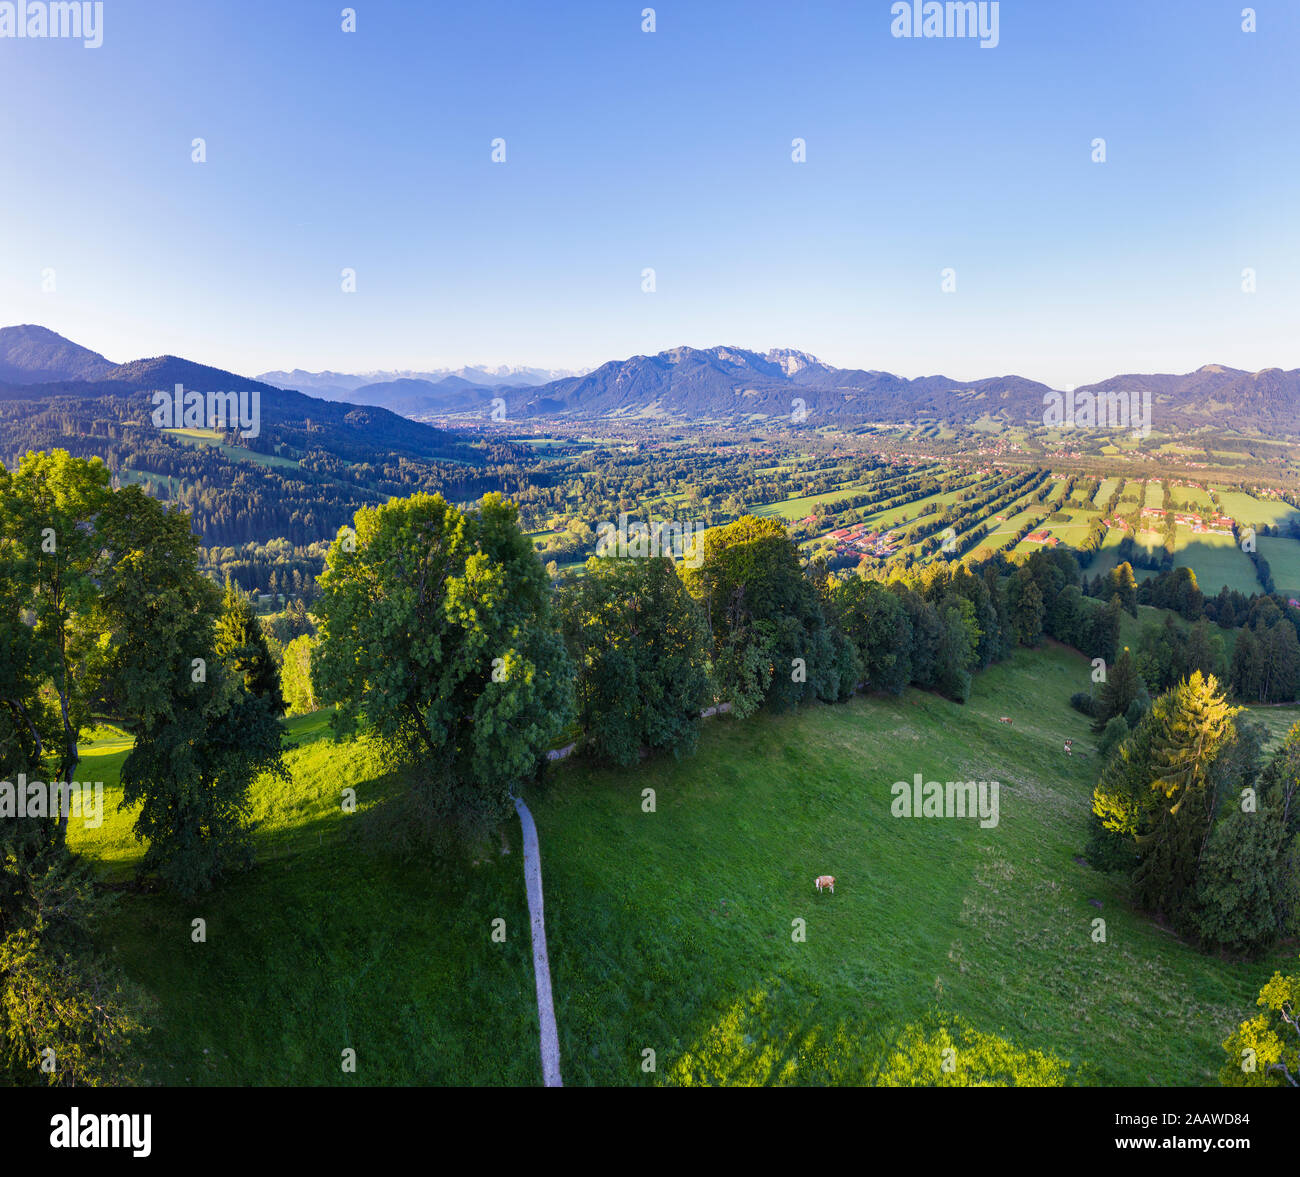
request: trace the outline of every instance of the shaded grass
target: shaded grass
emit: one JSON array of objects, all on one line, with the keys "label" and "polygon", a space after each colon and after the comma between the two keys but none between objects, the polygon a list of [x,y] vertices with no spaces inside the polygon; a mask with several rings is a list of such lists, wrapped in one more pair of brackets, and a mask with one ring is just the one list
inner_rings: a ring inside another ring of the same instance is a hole
[{"label": "shaded grass", "polygon": [[[262,778],[252,792],[259,864],[194,902],[128,889],[101,931],[100,942],[154,1001],[153,1029],[143,1048],[150,1083],[239,1085],[531,1084],[540,1076],[530,939],[517,828],[509,826],[490,842],[448,860],[401,852],[392,837],[402,786],[376,749],[359,740],[336,746],[326,738],[324,712],[288,721],[286,734],[303,745],[288,753],[291,782]],[[96,861],[109,881],[130,876],[141,851],[128,832],[132,814],[106,805],[107,819],[99,831],[69,831],[74,848]],[[85,749],[114,781],[126,749],[103,744]],[[344,814],[340,795],[348,787],[357,790],[357,812]],[[506,943],[492,942],[492,919],[505,919]],[[356,1073],[342,1071],[343,1050],[357,1051]],[[206,921],[206,942],[193,941],[194,919]]]},{"label": "shaded grass", "polygon": [[[1220,1041],[1249,1011],[1270,964],[1239,965],[1206,958],[1128,909],[1124,879],[1102,875],[1079,863],[1096,761],[1086,719],[1068,707],[1069,694],[1088,685],[1088,663],[1056,647],[1018,655],[981,675],[965,708],[912,690],[899,700],[872,698],[744,724],[724,720],[708,726],[696,758],[620,773],[566,765],[553,786],[529,796],[541,833],[555,991],[567,1082],[609,1084],[727,1082],[937,1082],[980,1079],[976,1065],[950,1079],[927,1068],[897,1069],[898,1043],[928,1043],[926,1058],[945,1033],[986,1044],[973,1055],[1005,1080],[1167,1085],[1213,1083],[1221,1058]],[[987,831],[970,821],[892,817],[890,786],[919,772],[929,779],[999,779],[1002,821]],[[837,876],[836,895],[815,894],[811,880],[822,872]],[[807,920],[807,942],[791,941],[793,919]],[[1107,920],[1107,943],[1092,942],[1093,920]],[[656,789],[656,812],[641,809],[645,787]],[[642,1070],[646,1049],[655,1050],[655,1073]],[[1076,756],[1062,754],[1064,736],[1076,739]]]}]

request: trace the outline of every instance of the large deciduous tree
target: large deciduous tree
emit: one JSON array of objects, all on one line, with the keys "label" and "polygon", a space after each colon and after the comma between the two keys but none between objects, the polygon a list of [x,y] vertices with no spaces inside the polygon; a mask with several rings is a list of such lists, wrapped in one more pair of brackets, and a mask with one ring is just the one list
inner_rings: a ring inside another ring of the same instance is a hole
[{"label": "large deciduous tree", "polygon": [[[139,1072],[127,1049],[132,1039],[144,1031],[139,1015],[140,998],[93,949],[89,932],[103,909],[86,868],[67,850],[65,811],[57,817],[0,812],[0,1082],[13,1085],[73,1086],[130,1082]],[[78,535],[91,523],[89,498],[78,505],[71,487],[99,485],[98,477],[58,460],[29,455],[22,487],[0,465],[0,779],[11,789],[23,778],[42,779],[55,764],[68,765],[68,725],[74,750],[86,679],[78,660],[86,647],[83,610],[89,605],[77,564],[36,560],[30,541],[48,526],[55,527],[45,557],[57,553],[59,528]],[[88,549],[75,540],[63,552],[79,549],[80,569],[92,563]],[[39,606],[45,623],[36,625]]]},{"label": "large deciduous tree", "polygon": [[698,567],[687,567],[685,584],[703,607],[711,642],[714,690],[742,718],[764,702],[778,709],[794,705],[811,696],[834,697],[843,678],[838,660],[849,655],[847,644],[824,640],[825,616],[815,587],[802,571],[797,549],[780,519],[745,516],[732,523],[705,532]]},{"label": "large deciduous tree", "polygon": [[654,752],[669,749],[677,756],[695,750],[701,709],[708,697],[707,635],[697,603],[689,596],[670,558],[592,558],[587,561],[585,575],[563,594],[561,608],[565,635],[577,669],[577,708],[586,747],[593,755],[624,767],[636,762],[643,746]]},{"label": "large deciduous tree", "polygon": [[436,495],[420,494],[357,512],[354,529],[344,528],[330,549],[315,611],[321,626],[311,676],[320,702],[338,704],[334,722],[340,734],[361,728],[386,740],[417,766],[431,807],[440,815],[495,819],[506,814],[512,791],[539,770],[552,739],[572,721],[573,670],[552,615],[550,582],[530,542],[518,527],[516,507],[496,494],[487,494],[475,510],[462,511]]},{"label": "large deciduous tree", "polygon": [[223,664],[215,640],[222,595],[197,569],[198,538],[191,533],[189,515],[165,509],[133,485],[114,494],[101,516],[101,537],[107,560],[99,606],[111,652],[111,699],[136,738],[121,771],[125,805],[140,805],[135,827],[137,837],[148,842],[140,870],[156,870],[178,894],[193,895],[252,862],[249,789],[261,772],[284,773],[279,725],[270,701],[249,691],[240,672]]},{"label": "large deciduous tree", "polygon": [[[17,578],[28,594],[34,642],[31,651],[40,678],[55,700],[59,722],[56,745],[43,750],[54,758],[54,780],[73,782],[79,761],[78,734],[89,718],[88,703],[96,688],[101,649],[93,614],[101,568],[101,550],[97,529],[98,517],[109,497],[109,472],[102,462],[74,459],[64,450],[25,454],[9,485],[11,548],[16,558]],[[58,821],[58,837],[66,836],[66,811]]]}]

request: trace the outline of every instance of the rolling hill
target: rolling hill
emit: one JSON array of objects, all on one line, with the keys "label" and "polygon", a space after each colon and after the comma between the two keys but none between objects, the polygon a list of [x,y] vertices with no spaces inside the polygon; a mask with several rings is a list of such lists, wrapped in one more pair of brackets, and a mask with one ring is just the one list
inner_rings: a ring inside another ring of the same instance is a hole
[{"label": "rolling hill", "polygon": [[95,377],[41,382],[0,381],[0,405],[6,405],[3,419],[12,420],[57,406],[65,418],[85,418],[86,433],[95,433],[95,421],[147,422],[152,408],[152,394],[157,391],[171,392],[179,384],[189,391],[258,391],[263,427],[279,427],[280,440],[297,444],[311,439],[338,443],[350,454],[359,444],[370,451],[398,451],[429,458],[470,459],[468,449],[457,435],[423,424],[375,404],[352,404],[319,399],[174,356],[162,356],[109,367]]},{"label": "rolling hill", "polygon": [[100,354],[74,343],[42,326],[27,324],[0,329],[0,382],[11,384],[34,384],[54,381],[99,379],[115,366]]}]

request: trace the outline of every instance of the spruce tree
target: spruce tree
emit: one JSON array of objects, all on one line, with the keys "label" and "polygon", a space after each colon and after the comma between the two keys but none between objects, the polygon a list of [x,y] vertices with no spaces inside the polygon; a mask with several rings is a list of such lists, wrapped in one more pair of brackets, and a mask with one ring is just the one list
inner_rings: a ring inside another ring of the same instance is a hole
[{"label": "spruce tree", "polygon": [[1134,876],[1135,897],[1141,906],[1182,923],[1215,815],[1218,799],[1212,772],[1216,761],[1237,737],[1233,720],[1241,709],[1230,705],[1220,692],[1217,680],[1197,672],[1159,698],[1144,725],[1151,731],[1149,774],[1151,797],[1151,834],[1138,838],[1141,860]]},{"label": "spruce tree", "polygon": [[274,715],[282,715],[286,708],[281,688],[279,670],[247,595],[234,586],[228,575],[215,631],[216,653],[231,670],[242,679],[246,690],[265,701]]},{"label": "spruce tree", "polygon": [[1104,681],[1098,694],[1093,731],[1101,734],[1111,718],[1117,715],[1125,715],[1130,705],[1138,696],[1143,684],[1129,649],[1125,647],[1116,661],[1109,667]]}]

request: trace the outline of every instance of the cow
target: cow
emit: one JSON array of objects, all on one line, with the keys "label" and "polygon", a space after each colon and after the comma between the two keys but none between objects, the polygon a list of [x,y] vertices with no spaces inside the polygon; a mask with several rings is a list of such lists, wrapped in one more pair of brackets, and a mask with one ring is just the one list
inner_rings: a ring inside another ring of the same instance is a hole
[{"label": "cow", "polygon": [[1064,744],[1064,751],[1068,754],[1072,754],[1072,739],[1065,739]]},{"label": "cow", "polygon": [[1000,717],[998,722],[1005,724],[1012,724],[1013,722],[1012,718],[1008,717]]},{"label": "cow", "polygon": [[833,895],[835,881],[834,877],[829,875],[822,875],[815,878],[815,888],[820,893],[824,887],[828,888]]}]

